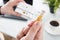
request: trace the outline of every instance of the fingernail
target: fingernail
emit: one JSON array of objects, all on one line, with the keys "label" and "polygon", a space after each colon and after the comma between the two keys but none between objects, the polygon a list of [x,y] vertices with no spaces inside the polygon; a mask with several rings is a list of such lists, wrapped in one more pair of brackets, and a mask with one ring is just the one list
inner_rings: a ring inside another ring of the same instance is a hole
[{"label": "fingernail", "polygon": [[33,21],[27,25],[30,27],[34,24],[34,22],[36,21]]},{"label": "fingernail", "polygon": [[39,22],[37,20],[34,25],[38,26],[39,24]]}]

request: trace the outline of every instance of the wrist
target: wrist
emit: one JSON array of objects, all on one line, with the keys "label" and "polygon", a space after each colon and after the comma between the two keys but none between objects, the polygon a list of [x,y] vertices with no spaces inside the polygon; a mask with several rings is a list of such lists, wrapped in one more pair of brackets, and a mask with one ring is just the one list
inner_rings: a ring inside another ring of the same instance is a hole
[{"label": "wrist", "polygon": [[5,15],[1,13],[1,7],[3,6],[0,6],[0,15]]}]

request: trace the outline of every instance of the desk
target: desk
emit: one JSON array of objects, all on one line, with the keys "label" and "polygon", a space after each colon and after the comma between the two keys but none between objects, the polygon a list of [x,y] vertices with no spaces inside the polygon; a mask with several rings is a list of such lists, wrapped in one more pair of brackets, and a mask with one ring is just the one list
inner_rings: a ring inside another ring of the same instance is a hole
[{"label": "desk", "polygon": [[[16,37],[16,35],[20,32],[22,28],[26,26],[28,23],[28,21],[15,20],[3,18],[0,17],[0,31],[5,33],[11,36]],[[60,40],[60,36],[55,36],[48,34],[44,29],[43,36],[43,40]]]},{"label": "desk", "polygon": [[0,17],[0,31],[8,34],[9,35],[14,36],[12,37],[16,37],[16,36],[22,28],[26,26],[28,22],[26,21],[16,20],[4,18]]},{"label": "desk", "polygon": [[[21,21],[15,20],[14,20],[3,18],[0,17],[0,31],[7,33],[7,34],[12,36],[15,37],[16,37],[16,36],[23,27],[25,27],[28,22],[27,21],[23,21],[19,20]],[[60,36],[54,36],[49,34],[44,30],[43,36],[43,40],[60,40]],[[48,7],[42,6],[43,5],[41,4],[40,3],[41,0],[40,1],[38,0],[34,0],[33,6],[38,10],[43,9],[41,7],[43,7],[44,10],[47,8],[48,8],[48,9],[48,10],[45,11],[50,12],[49,11],[49,8]],[[38,3],[39,5],[37,5]]]}]

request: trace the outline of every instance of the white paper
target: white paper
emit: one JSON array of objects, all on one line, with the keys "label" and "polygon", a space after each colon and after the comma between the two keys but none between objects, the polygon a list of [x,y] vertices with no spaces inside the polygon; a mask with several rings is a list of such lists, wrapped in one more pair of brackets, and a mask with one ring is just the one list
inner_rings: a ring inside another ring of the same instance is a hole
[{"label": "white paper", "polygon": [[22,3],[19,3],[15,11],[27,17],[32,19],[36,19],[38,15],[42,14],[40,13],[41,12],[37,10],[32,6],[26,3],[20,2]]}]

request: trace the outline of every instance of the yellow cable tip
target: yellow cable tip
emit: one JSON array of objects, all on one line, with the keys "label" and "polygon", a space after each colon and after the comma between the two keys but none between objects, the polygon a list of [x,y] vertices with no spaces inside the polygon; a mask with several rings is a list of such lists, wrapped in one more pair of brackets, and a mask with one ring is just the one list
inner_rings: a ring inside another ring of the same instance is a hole
[{"label": "yellow cable tip", "polygon": [[41,21],[44,14],[44,10],[37,18],[36,21]]}]

